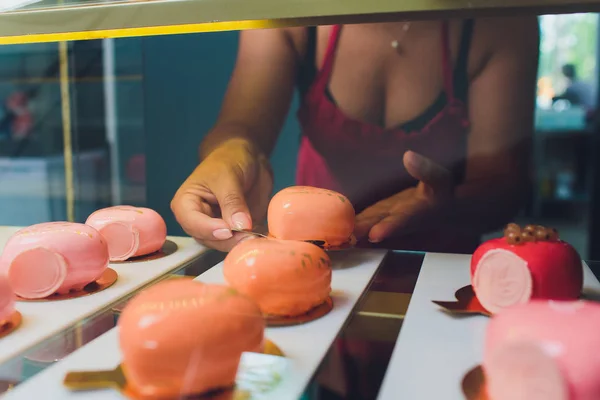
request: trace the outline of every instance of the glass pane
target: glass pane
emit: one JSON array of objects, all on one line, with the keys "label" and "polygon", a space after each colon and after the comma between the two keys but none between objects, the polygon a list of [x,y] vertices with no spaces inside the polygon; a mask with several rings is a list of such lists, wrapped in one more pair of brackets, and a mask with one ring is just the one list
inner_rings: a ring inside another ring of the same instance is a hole
[{"label": "glass pane", "polygon": [[540,17],[541,35],[535,139],[534,144],[535,177],[532,202],[527,215],[540,220],[545,220],[559,228],[566,240],[572,243],[584,255],[588,254],[588,222],[592,188],[590,179],[593,172],[591,152],[598,87],[598,14],[549,15]]},{"label": "glass pane", "polygon": [[[152,207],[166,219],[169,235],[186,235],[168,205],[183,181],[198,166],[198,145],[215,126],[235,63],[239,43],[237,31],[191,35],[71,42],[66,45],[44,44],[0,47],[0,226],[22,226],[48,221],[72,220],[82,222],[96,209],[112,205],[127,204]],[[404,147],[388,140],[399,125],[404,139],[414,132],[430,134],[432,122],[448,116],[439,109],[446,107],[448,85],[443,83],[456,67],[452,64],[445,75],[440,21],[420,21],[409,27],[405,21],[388,31],[388,24],[371,31],[359,25],[345,27],[331,79],[323,83],[318,112],[330,115],[320,121],[343,120],[344,126],[328,125],[308,147],[307,124],[300,111],[313,86],[296,85],[289,108],[281,112],[283,122],[270,161],[274,173],[273,192],[296,184],[300,166],[317,166],[312,177],[320,185],[319,177],[340,174],[358,213],[393,197],[396,202],[429,193],[403,165]],[[598,14],[577,14],[540,17],[542,30],[539,72],[531,87],[538,83],[537,103],[526,110],[536,113],[531,155],[533,184],[519,192],[520,209],[510,215],[520,224],[534,223],[558,228],[562,238],[573,245],[585,259],[589,253],[589,222],[592,203],[591,169],[598,70]],[[328,353],[307,390],[310,398],[347,398],[350,392],[361,398],[375,398],[382,381],[427,250],[469,254],[484,239],[503,235],[494,228],[478,228],[466,247],[452,242],[463,233],[466,218],[442,225],[454,213],[431,214],[410,231],[399,233],[392,244],[370,243],[365,237],[359,246],[392,248],[390,252]],[[0,391],[34,376],[113,327],[125,299],[114,299],[115,304],[77,323],[0,367]],[[458,170],[457,179],[469,161],[466,154],[447,156],[447,148],[466,146],[467,119],[490,111],[466,107],[471,92],[468,61],[457,80],[455,103],[467,116],[448,120],[439,127],[437,139],[418,143],[420,151]],[[326,40],[332,27],[318,27],[314,60],[300,64],[312,84],[325,56]],[[223,259],[224,255],[216,252],[176,274],[196,277]],[[376,46],[382,52],[380,70],[355,68]],[[592,103],[563,95],[578,81],[591,91]],[[460,47],[465,21],[453,21],[451,52]],[[501,204],[494,199],[479,219],[492,218]],[[249,90],[237,96],[251,105],[262,100]],[[332,131],[343,135],[320,147],[318,141]],[[385,92],[387,73],[403,83]],[[568,79],[562,68],[572,63],[579,79]],[[375,155],[364,150],[379,145],[376,151],[394,150],[390,157]],[[497,93],[486,93],[481,99],[497,111],[492,100]],[[53,7],[59,1],[36,2],[29,7]],[[456,128],[460,139],[448,141],[449,126]],[[259,58],[254,68],[264,67],[269,62]],[[271,65],[270,78],[274,78],[280,67]],[[368,140],[359,138],[365,132],[377,133]],[[69,0],[62,5],[94,3]],[[375,217],[387,217],[391,212],[388,208]],[[456,118],[455,109],[448,106],[448,115]],[[511,117],[506,111],[496,121]],[[329,150],[330,159],[318,158]],[[68,73],[68,81],[61,80],[61,73]],[[486,171],[494,177],[501,171]]]},{"label": "glass pane", "polygon": [[[69,43],[67,57],[70,79],[67,92],[61,93],[60,74],[61,55],[57,43],[0,47],[0,96],[4,102],[0,122],[0,179],[4,188],[0,196],[0,224],[19,226],[54,220],[68,220],[72,212],[75,221],[83,222],[93,210],[113,204],[145,205],[145,163],[144,159],[141,45],[139,39],[124,39],[117,41],[86,41]],[[62,144],[69,135],[72,143],[71,163],[65,163],[69,158]],[[67,195],[67,187],[72,188],[73,200]],[[70,100],[70,109],[65,105],[64,100]],[[65,177],[73,175],[73,179],[69,183]]]}]

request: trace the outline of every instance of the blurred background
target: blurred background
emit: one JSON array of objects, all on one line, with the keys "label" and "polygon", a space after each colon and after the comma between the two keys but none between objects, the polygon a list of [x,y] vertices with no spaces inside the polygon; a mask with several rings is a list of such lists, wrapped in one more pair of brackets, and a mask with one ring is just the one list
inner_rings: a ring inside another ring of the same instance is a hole
[{"label": "blurred background", "polygon": [[[0,225],[24,225],[53,220],[65,220],[71,212],[80,223],[95,209],[113,204],[148,205],[165,216],[171,236],[183,234],[168,206],[173,194],[197,163],[197,146],[216,118],[235,59],[238,32],[218,32],[186,35],[73,42],[68,44],[68,58],[61,58],[57,43],[25,45],[0,46]],[[586,259],[595,255],[590,243],[595,236],[592,220],[595,184],[594,145],[598,83],[599,14],[587,14],[539,16],[542,33],[537,102],[533,173],[535,180],[519,219],[557,227],[563,238],[571,242]],[[294,115],[298,104],[296,98],[272,159],[277,190],[293,184],[299,131]],[[59,73],[61,60],[70,66],[69,84],[61,86]],[[72,168],[65,164],[65,142],[72,143]],[[74,196],[74,207],[69,210],[66,194],[68,186]],[[70,105],[64,106],[61,90],[70,93]],[[72,137],[65,136],[65,124],[71,124]],[[73,172],[72,186],[67,174]]]}]

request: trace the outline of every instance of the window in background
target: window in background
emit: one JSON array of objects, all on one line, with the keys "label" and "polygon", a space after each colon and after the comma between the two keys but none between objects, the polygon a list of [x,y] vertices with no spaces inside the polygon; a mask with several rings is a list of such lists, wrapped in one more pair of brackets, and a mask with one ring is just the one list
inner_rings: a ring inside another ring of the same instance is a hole
[{"label": "window in background", "polygon": [[530,206],[526,210],[524,222],[533,222],[557,227],[565,239],[573,244],[583,256],[587,256],[588,217],[590,208],[591,148],[592,128],[590,124],[596,110],[598,78],[598,14],[581,14],[551,15],[540,17],[541,37],[537,100],[533,154],[534,179]]},{"label": "window in background", "polygon": [[575,81],[587,85],[593,92],[593,106],[596,102],[595,94],[597,85],[597,50],[598,28],[598,14],[588,13],[584,14],[549,15],[540,17],[541,37],[540,53],[538,105],[544,108],[551,106],[552,98],[563,93],[568,89],[570,81],[563,72],[563,67],[569,65],[575,73]]}]

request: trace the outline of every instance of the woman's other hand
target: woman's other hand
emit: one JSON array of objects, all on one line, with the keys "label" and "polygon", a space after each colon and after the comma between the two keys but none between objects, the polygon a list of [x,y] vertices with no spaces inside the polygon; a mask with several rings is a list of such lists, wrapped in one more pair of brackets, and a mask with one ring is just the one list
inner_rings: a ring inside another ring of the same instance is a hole
[{"label": "woman's other hand", "polygon": [[372,243],[381,242],[392,234],[399,233],[408,234],[413,232],[438,215],[443,206],[452,200],[454,188],[452,174],[448,170],[429,159],[414,152],[409,151],[404,154],[403,161],[409,174],[420,181],[416,187],[407,189],[381,201],[369,207],[356,216],[355,234],[359,240],[366,237]]},{"label": "woman's other hand", "polygon": [[247,234],[232,232],[231,229],[244,229],[249,230],[253,228],[253,222],[261,221],[265,218],[269,200],[273,187],[273,177],[267,158],[248,141],[244,139],[230,139],[211,151],[185,181],[176,193],[171,203],[171,208],[178,222],[187,233],[206,246],[222,251],[228,251],[241,240],[251,237]]}]

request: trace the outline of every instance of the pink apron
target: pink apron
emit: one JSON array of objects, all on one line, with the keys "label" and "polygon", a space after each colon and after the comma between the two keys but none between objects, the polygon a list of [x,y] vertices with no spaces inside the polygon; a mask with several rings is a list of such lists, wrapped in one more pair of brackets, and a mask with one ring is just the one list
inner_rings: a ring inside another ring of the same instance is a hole
[{"label": "pink apron", "polygon": [[[342,28],[338,26],[333,27],[323,64],[303,99],[298,114],[303,134],[298,159],[296,184],[326,188],[343,193],[352,201],[358,213],[367,207],[398,192],[416,185],[416,181],[408,174],[403,165],[402,158],[405,151],[412,150],[435,161],[452,171],[458,183],[463,178],[465,167],[466,144],[469,125],[467,106],[461,100],[455,97],[447,22],[442,22],[441,43],[443,57],[445,107],[418,131],[408,131],[402,127],[386,129],[378,125],[362,122],[346,116],[326,94],[335,59],[336,50]],[[377,244],[361,243],[362,246],[393,249],[464,253],[471,253],[479,243],[479,237],[465,237],[447,232],[432,229],[419,234],[407,236],[397,235]]]}]

